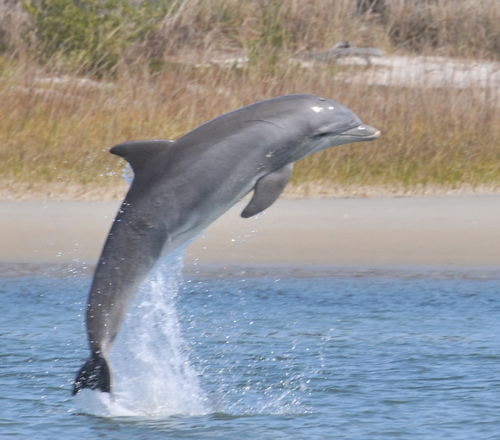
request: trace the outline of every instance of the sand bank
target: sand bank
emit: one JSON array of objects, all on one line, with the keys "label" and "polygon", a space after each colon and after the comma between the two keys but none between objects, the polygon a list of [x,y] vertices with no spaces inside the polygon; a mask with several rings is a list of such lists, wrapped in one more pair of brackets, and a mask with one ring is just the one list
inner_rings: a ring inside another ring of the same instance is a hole
[{"label": "sand bank", "polygon": [[[244,205],[238,204],[207,229],[187,250],[187,260],[201,264],[236,265],[354,266],[375,267],[500,268],[500,194],[484,195],[431,196],[399,198],[369,198],[280,200],[263,214],[255,218],[244,220],[238,216]],[[28,202],[0,202],[0,262],[53,263],[94,265],[120,202],[74,202],[32,201]]]}]

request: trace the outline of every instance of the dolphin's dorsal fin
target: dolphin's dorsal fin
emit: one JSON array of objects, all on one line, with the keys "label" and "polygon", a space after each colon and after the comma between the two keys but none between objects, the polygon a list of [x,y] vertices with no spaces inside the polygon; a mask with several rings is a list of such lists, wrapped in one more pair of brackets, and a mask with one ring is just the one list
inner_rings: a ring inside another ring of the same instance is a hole
[{"label": "dolphin's dorsal fin", "polygon": [[279,169],[260,178],[257,182],[254,189],[254,193],[250,201],[240,215],[244,218],[248,218],[261,212],[272,205],[279,197],[290,179],[293,169],[294,163],[290,163]]},{"label": "dolphin's dorsal fin", "polygon": [[111,148],[110,152],[123,158],[128,161],[134,171],[135,176],[150,163],[155,160],[158,156],[160,154],[174,145],[176,141],[170,140],[140,140],[138,141],[130,141],[119,144]]}]

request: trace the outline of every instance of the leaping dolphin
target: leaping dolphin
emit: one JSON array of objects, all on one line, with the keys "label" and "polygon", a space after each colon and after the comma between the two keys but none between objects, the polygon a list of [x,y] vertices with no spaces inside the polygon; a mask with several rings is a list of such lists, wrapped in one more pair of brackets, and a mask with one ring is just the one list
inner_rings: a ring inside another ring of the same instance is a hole
[{"label": "leaping dolphin", "polygon": [[364,124],[354,112],[337,102],[316,96],[303,94],[283,96],[258,102],[215,118],[176,140],[147,140],[126,142],[114,146],[110,151],[128,161],[134,172],[134,179],[112,225],[96,269],[88,301],[86,321],[91,354],[75,379],[73,395],[85,388],[111,392],[111,373],[107,359],[128,307],[140,285],[161,256],[171,251],[195,236],[252,190],[253,196],[241,214],[245,218],[256,215],[270,206],[277,200],[288,182],[295,162],[318,151],[348,143],[374,140],[380,136],[380,131]]}]

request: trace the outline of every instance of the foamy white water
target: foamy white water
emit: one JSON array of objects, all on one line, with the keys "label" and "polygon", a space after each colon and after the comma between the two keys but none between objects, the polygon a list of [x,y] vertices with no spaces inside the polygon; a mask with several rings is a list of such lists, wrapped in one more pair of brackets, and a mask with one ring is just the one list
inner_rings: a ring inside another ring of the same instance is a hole
[{"label": "foamy white water", "polygon": [[164,257],[157,265],[147,280],[143,283],[131,305],[113,348],[110,359],[113,376],[113,395],[91,391],[82,394],[78,401],[84,411],[95,415],[108,417],[121,416],[167,416],[176,414],[189,415],[199,415],[209,412],[204,394],[199,383],[198,374],[190,365],[186,346],[181,335],[179,320],[176,309],[176,299],[182,279],[184,248]]}]

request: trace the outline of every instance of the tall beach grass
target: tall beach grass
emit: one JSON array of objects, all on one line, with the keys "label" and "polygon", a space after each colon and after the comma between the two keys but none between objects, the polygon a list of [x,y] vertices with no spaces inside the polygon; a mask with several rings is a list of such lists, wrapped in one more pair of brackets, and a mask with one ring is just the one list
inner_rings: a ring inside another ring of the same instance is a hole
[{"label": "tall beach grass", "polygon": [[[326,50],[339,40],[348,39],[355,44],[382,47],[386,52],[474,57],[478,60],[500,59],[499,48],[492,42],[480,44],[472,37],[466,40],[453,37],[453,32],[481,29],[482,35],[500,40],[500,27],[495,31],[488,21],[500,16],[500,3],[487,0],[478,1],[472,12],[469,1],[432,0],[409,2],[386,2],[382,13],[358,12],[356,2],[308,0],[239,2],[235,0],[173,1],[148,35],[122,49],[118,61],[111,71],[94,72],[64,59],[64,54],[58,53],[42,63],[37,56],[41,44],[34,42],[26,12],[5,2],[0,6],[11,13],[9,21],[0,19],[0,43],[4,47],[0,62],[0,197],[82,196],[94,192],[100,197],[120,196],[124,189],[120,185],[123,160],[108,154],[109,147],[126,140],[146,138],[175,138],[218,115],[258,100],[289,93],[311,93],[334,99],[353,109],[363,121],[380,129],[383,136],[375,142],[344,146],[317,154],[298,163],[292,179],[294,187],[313,194],[320,188],[360,193],[376,188],[402,193],[469,188],[500,188],[500,108],[497,94],[485,87],[437,88],[379,86],[345,81],[366,67],[318,64],[311,69],[288,61],[294,54],[303,50]],[[225,67],[209,62],[222,54],[248,57],[249,62],[240,67],[236,61]],[[409,24],[413,15],[427,24],[418,32]],[[445,11],[464,21],[460,29]],[[31,38],[22,35],[23,22]]]}]

